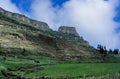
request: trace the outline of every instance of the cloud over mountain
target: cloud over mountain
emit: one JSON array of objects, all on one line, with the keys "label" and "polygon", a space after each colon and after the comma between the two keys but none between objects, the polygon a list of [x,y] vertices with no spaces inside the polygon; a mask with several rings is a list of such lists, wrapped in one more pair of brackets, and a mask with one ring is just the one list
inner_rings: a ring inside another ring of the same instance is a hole
[{"label": "cloud over mountain", "polygon": [[80,35],[82,36],[90,42],[90,44],[95,45],[100,44],[105,45],[109,48],[115,48],[119,46],[119,33],[116,33],[116,30],[114,29],[118,28],[118,24],[113,20],[116,14],[115,8],[117,7],[118,0],[107,0],[109,1],[101,0],[70,0],[62,4],[62,7],[58,6],[54,7],[52,6],[52,2],[49,0],[35,0],[32,6],[33,14],[35,18],[41,21],[44,21],[48,23],[51,27],[52,28],[56,30],[60,25],[75,26]]},{"label": "cloud over mountain", "polygon": [[11,0],[0,0],[0,7],[4,8],[6,10],[17,13],[21,13],[14,3],[11,2]]},{"label": "cloud over mountain", "polygon": [[[27,13],[25,14],[31,16],[29,17],[34,17],[34,19],[36,19],[40,21],[43,21],[48,23],[52,29],[57,30],[59,26],[63,25],[68,26],[73,26],[77,28],[78,33],[82,36],[87,40],[89,41],[91,45],[95,46],[98,44],[106,45],[109,48],[118,48],[120,45],[119,41],[120,39],[119,37],[120,33],[115,31],[117,30],[115,29],[119,28],[118,23],[113,20],[116,15],[116,11],[115,10],[118,4],[118,1],[120,0],[68,0],[61,5],[61,6],[59,5],[53,6],[53,4],[52,0],[34,0],[31,6],[31,13]],[[9,11],[20,13],[24,13],[19,11],[19,8],[15,7],[17,6],[10,1],[12,0],[0,0],[0,7],[1,7]]]}]

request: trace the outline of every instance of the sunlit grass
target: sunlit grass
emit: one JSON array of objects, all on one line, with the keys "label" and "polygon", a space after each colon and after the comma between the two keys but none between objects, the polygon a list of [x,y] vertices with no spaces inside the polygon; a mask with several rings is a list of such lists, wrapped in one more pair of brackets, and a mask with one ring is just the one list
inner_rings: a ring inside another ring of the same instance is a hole
[{"label": "sunlit grass", "polygon": [[32,73],[28,75],[27,76],[35,78],[35,77],[44,76],[55,78],[60,77],[67,77],[65,76],[70,77],[77,77],[81,76],[79,77],[90,76],[98,76],[113,73],[119,72],[118,73],[120,72],[120,63],[81,63],[79,64],[58,64],[45,66],[45,69],[41,71],[34,73]]}]

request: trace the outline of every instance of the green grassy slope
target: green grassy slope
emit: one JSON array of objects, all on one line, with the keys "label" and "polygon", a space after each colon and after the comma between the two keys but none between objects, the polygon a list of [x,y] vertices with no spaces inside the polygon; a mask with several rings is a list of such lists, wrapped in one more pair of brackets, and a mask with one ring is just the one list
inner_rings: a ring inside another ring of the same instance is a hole
[{"label": "green grassy slope", "polygon": [[59,63],[58,59],[46,57],[40,56],[29,56],[23,57],[23,56],[15,58],[16,57],[6,57],[6,59],[4,62],[3,57],[4,56],[0,56],[0,78],[10,78],[21,77],[34,79],[43,77],[43,76],[54,79],[59,78],[67,78],[74,79],[72,78],[79,79],[97,79],[119,79],[120,75],[120,63]]}]

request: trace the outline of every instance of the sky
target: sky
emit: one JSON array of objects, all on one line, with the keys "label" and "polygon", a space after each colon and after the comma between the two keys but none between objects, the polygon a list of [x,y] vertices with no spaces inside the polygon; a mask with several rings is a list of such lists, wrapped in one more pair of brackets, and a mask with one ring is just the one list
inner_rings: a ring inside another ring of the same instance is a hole
[{"label": "sky", "polygon": [[81,36],[90,43],[90,45],[94,46],[95,47],[99,44],[106,46],[109,50],[109,48],[115,49],[113,48],[120,48],[120,8],[119,0],[0,0],[0,7],[4,8],[6,10],[17,13],[23,14],[33,19],[34,19],[48,23],[48,25],[54,30],[56,30],[60,27],[58,26],[63,26],[76,27],[77,31],[79,34]]}]

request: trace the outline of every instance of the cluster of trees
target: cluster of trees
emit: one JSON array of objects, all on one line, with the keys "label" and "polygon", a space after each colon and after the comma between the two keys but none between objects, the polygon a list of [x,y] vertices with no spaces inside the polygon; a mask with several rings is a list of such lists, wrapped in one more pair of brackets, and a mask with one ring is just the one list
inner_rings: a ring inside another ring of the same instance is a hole
[{"label": "cluster of trees", "polygon": [[97,49],[100,54],[106,54],[104,55],[109,54],[119,54],[119,49],[113,49],[115,50],[110,49],[108,50],[107,51],[106,46],[99,45],[98,44]]}]

